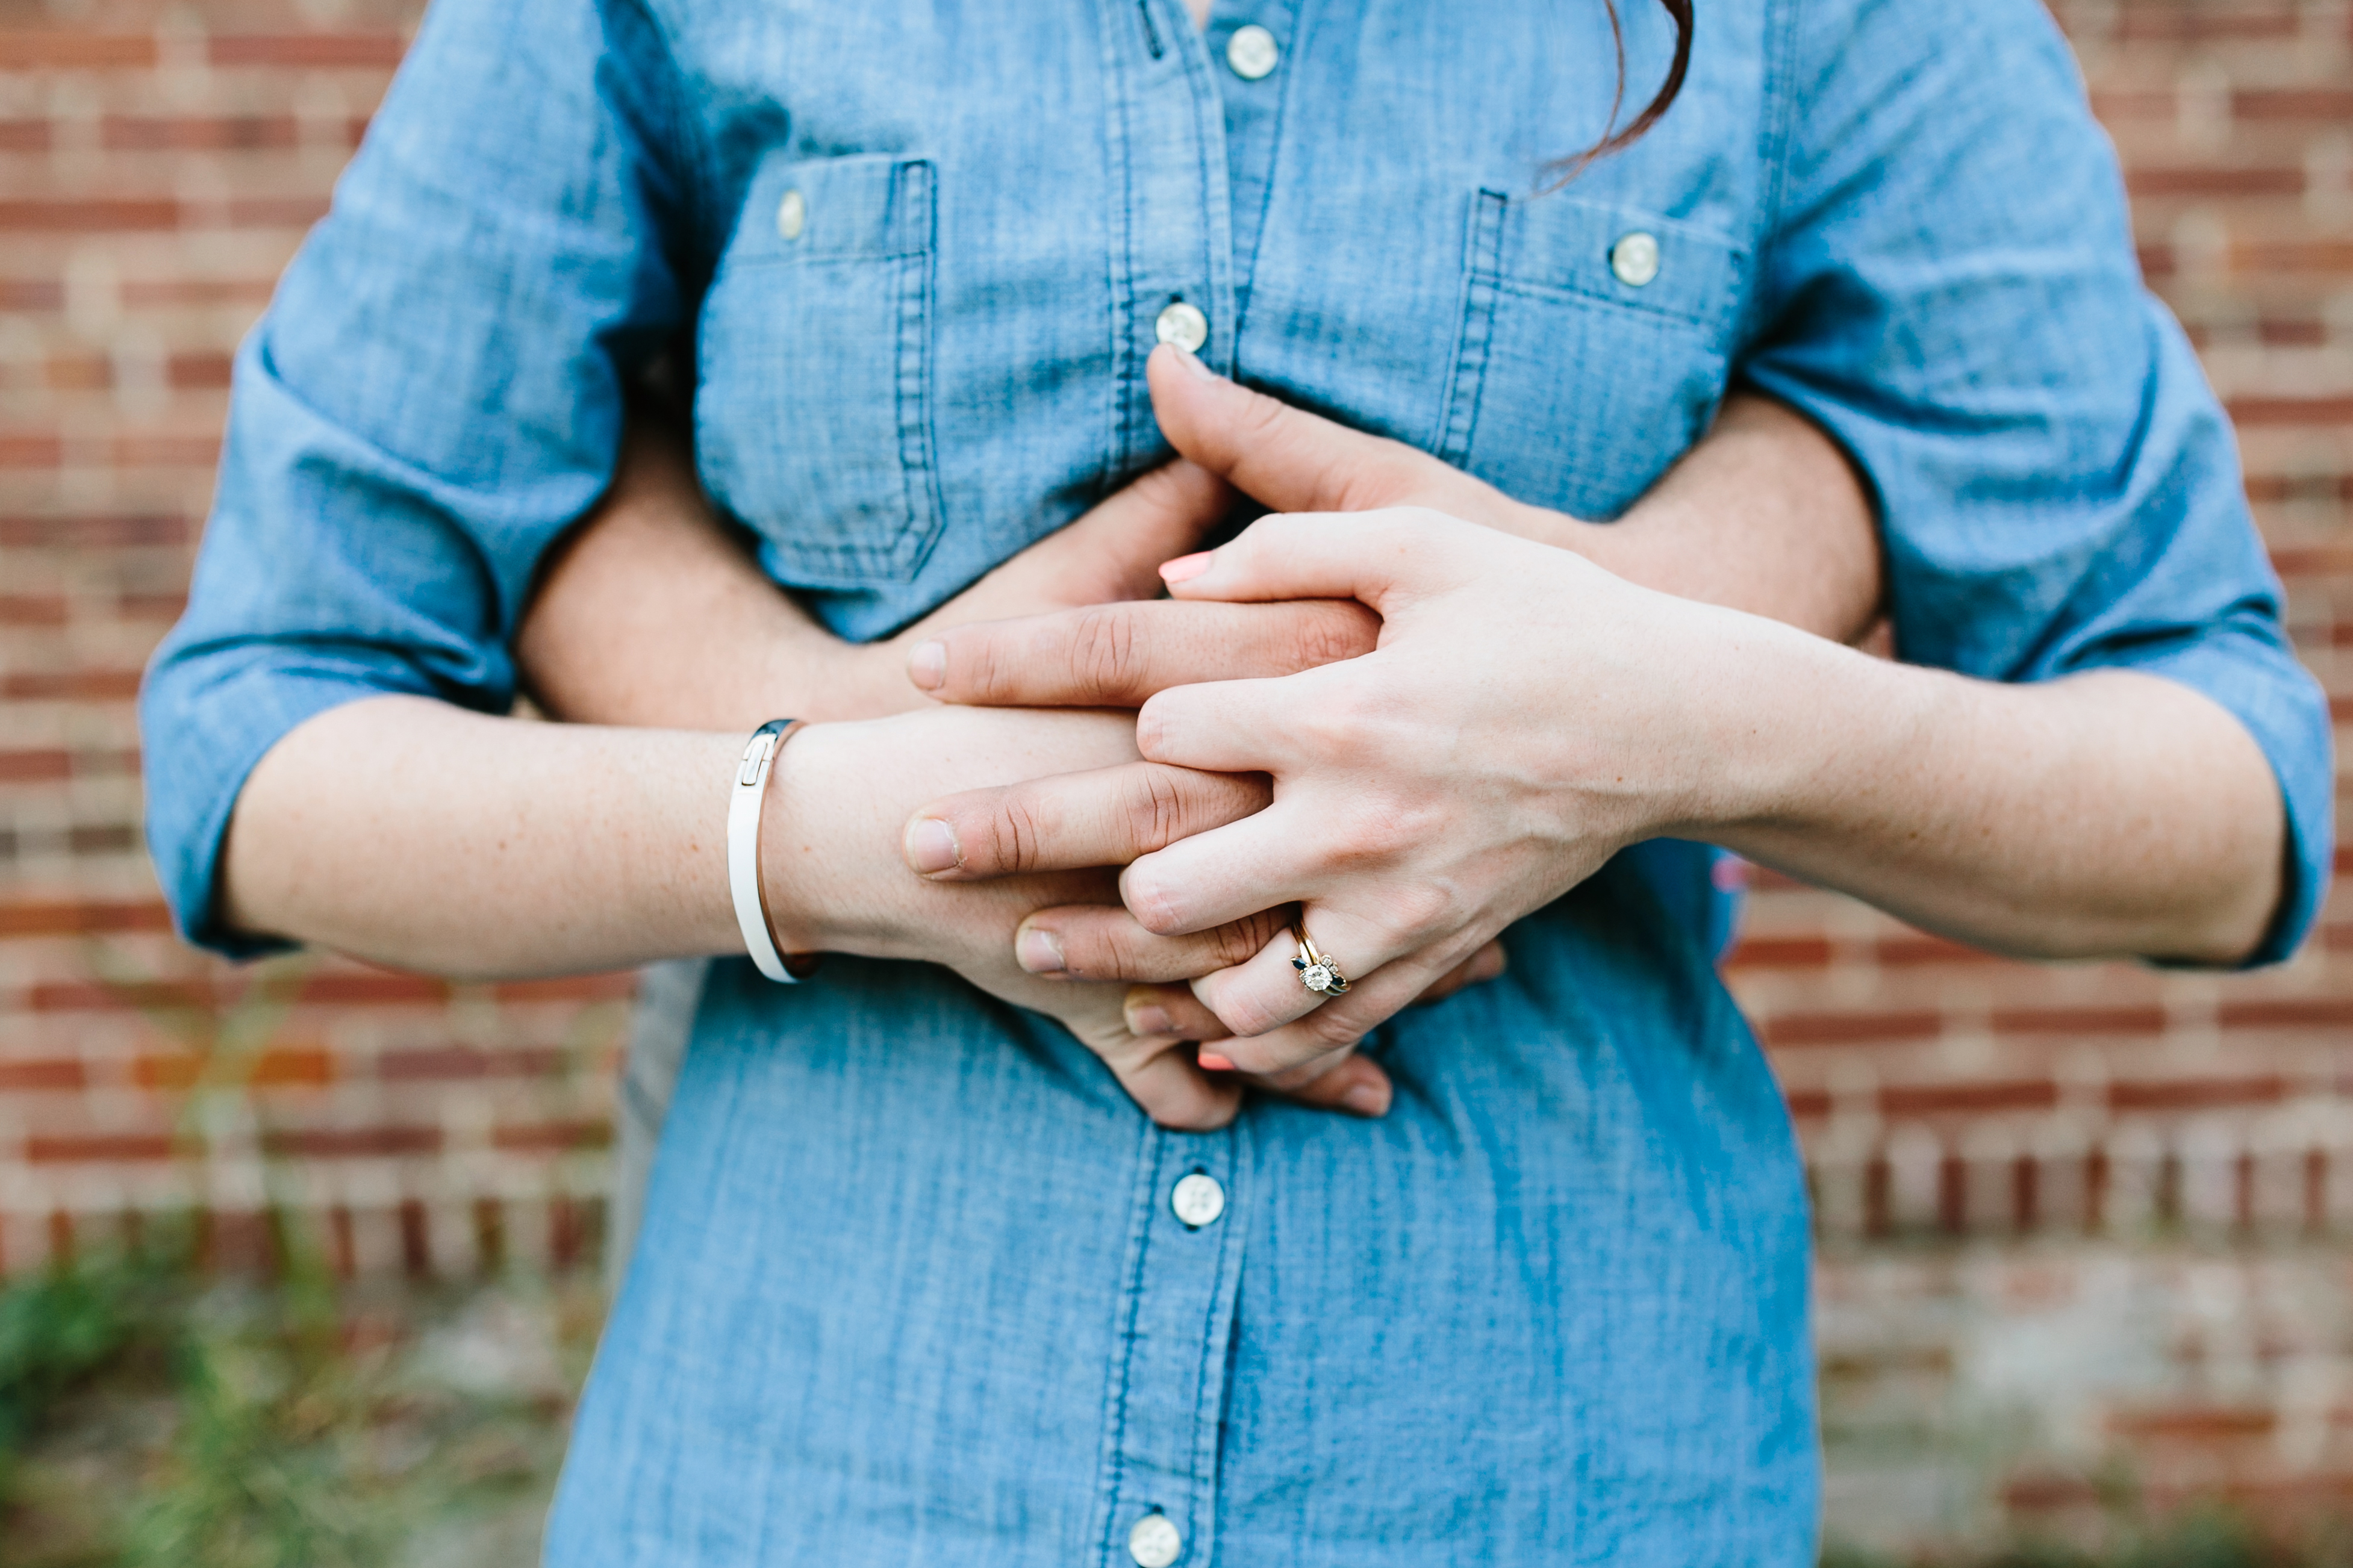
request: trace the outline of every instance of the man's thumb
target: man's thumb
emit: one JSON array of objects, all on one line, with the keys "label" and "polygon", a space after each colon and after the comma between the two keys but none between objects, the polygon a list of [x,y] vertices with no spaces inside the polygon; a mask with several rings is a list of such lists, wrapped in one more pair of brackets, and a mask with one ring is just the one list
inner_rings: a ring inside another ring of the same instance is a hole
[{"label": "man's thumb", "polygon": [[1071,605],[1158,597],[1163,585],[1156,571],[1161,562],[1196,550],[1231,510],[1234,493],[1223,479],[1182,458],[1144,474],[1038,548],[1065,595],[1083,584],[1084,596],[1068,598]]},{"label": "man's thumb", "polygon": [[1180,454],[1273,510],[1282,512],[1360,510],[1404,502],[1430,479],[1435,460],[1400,443],[1355,431],[1217,375],[1193,355],[1165,344],[1148,361],[1147,378],[1161,431]]}]

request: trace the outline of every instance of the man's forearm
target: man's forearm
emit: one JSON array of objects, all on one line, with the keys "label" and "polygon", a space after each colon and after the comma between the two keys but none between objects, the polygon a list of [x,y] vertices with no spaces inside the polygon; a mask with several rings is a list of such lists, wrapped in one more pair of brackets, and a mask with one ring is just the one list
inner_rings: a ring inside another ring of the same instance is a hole
[{"label": "man's forearm", "polygon": [[[611,495],[546,568],[516,648],[529,690],[552,716],[581,722],[722,730],[746,729],[779,715],[825,720],[878,717],[923,705],[891,651],[844,644],[776,586],[710,513],[681,437],[655,418],[638,419]],[[1879,616],[1881,563],[1871,504],[1842,453],[1810,423],[1766,397],[1736,390],[1710,433],[1625,518],[1608,525],[1570,522],[1552,539],[1648,587],[1759,614],[1839,641],[1852,641]],[[1036,563],[1037,590],[971,595],[925,621],[987,619],[1134,595],[1124,564],[1081,548],[1068,563]]]},{"label": "man's forearm", "polygon": [[576,722],[723,731],[747,730],[779,715],[820,721],[875,717],[919,706],[922,698],[902,678],[860,660],[766,576],[750,554],[723,530],[702,494],[684,438],[656,416],[634,416],[618,472],[608,496],[543,567],[533,603],[518,634],[516,654],[530,696],[550,716]]},{"label": "man's forearm", "polygon": [[1737,389],[1728,396],[1712,431],[1618,522],[1595,530],[1584,552],[1620,575],[1662,592],[1766,616],[1841,643],[1854,643],[1873,628],[1883,614],[1882,553],[1873,505],[1844,452],[1810,421],[1772,398]]}]

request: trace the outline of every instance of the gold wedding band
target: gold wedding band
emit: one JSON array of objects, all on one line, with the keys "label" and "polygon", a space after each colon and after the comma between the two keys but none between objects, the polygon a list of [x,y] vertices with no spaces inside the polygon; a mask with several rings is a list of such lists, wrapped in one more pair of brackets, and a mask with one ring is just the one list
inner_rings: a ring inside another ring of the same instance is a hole
[{"label": "gold wedding band", "polygon": [[1327,997],[1345,994],[1349,989],[1349,983],[1336,961],[1318,950],[1304,931],[1303,922],[1294,921],[1292,930],[1298,946],[1298,955],[1292,961],[1306,988]]}]

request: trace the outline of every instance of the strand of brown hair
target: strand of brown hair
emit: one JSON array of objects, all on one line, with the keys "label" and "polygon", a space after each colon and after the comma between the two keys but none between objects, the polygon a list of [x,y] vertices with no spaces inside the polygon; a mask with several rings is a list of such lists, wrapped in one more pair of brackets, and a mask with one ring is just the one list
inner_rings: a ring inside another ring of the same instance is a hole
[{"label": "strand of brown hair", "polygon": [[1694,34],[1693,0],[1659,0],[1677,28],[1673,57],[1662,87],[1631,122],[1620,130],[1616,127],[1624,95],[1626,66],[1623,29],[1616,0],[1603,0],[1610,26],[1617,68],[1616,86],[1603,137],[1577,154],[1547,163],[1545,171],[1554,176],[1545,188],[1547,193],[1568,184],[1593,163],[1631,145],[1658,122],[1680,93],[1688,69]]}]

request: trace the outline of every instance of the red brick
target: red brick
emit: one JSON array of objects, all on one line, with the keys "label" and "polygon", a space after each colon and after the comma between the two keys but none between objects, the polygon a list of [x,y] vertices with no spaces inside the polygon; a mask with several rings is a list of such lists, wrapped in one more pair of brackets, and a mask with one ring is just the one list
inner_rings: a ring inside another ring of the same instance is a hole
[{"label": "red brick", "polygon": [[2268,87],[2260,89],[2240,89],[2232,94],[2232,117],[2246,121],[2353,121],[2353,89],[2330,87]]},{"label": "red brick", "polygon": [[168,911],[160,901],[58,900],[0,898],[0,938],[169,930]]},{"label": "red brick", "polygon": [[171,229],[180,223],[181,205],[170,197],[92,197],[0,198],[0,231],[9,230],[81,234]]},{"label": "red brick", "polygon": [[307,1003],[343,1005],[403,1005],[446,1002],[450,993],[447,983],[434,978],[381,970],[337,970],[314,974],[304,985],[302,996]]},{"label": "red brick", "polygon": [[110,34],[61,29],[54,31],[15,28],[0,33],[0,70],[17,71],[46,69],[134,68],[156,64],[155,42],[152,36],[138,34]]},{"label": "red brick", "polygon": [[2305,174],[2300,166],[2239,168],[2200,166],[2140,167],[2127,171],[2127,192],[2135,198],[2183,196],[2239,197],[2253,195],[2301,195],[2305,188]]},{"label": "red brick", "polygon": [[443,1138],[439,1128],[427,1126],[383,1125],[347,1129],[282,1129],[271,1131],[263,1141],[265,1149],[270,1155],[290,1158],[375,1158],[437,1153],[442,1149]]},{"label": "red brick", "polygon": [[2274,1432],[2277,1423],[2276,1413],[2265,1406],[2229,1405],[2203,1405],[2186,1404],[2179,1405],[2111,1412],[2108,1423],[2111,1430],[2138,1437],[2206,1442],[2219,1439],[2264,1437]]},{"label": "red brick", "polygon": [[1834,951],[1831,943],[1824,937],[1810,935],[1767,938],[1745,937],[1725,961],[1727,970],[1768,969],[1813,969],[1827,966]]},{"label": "red brick", "polygon": [[0,784],[16,784],[66,779],[71,775],[70,754],[62,750],[0,752]]},{"label": "red brick", "polygon": [[0,1058],[0,1092],[48,1092],[75,1090],[86,1087],[87,1078],[82,1062],[74,1058],[41,1058],[13,1060]]},{"label": "red brick", "polygon": [[140,670],[88,669],[54,672],[25,671],[0,675],[0,697],[19,700],[59,700],[90,702],[131,700],[137,696],[142,674]]},{"label": "red brick", "polygon": [[1969,1082],[1888,1086],[1880,1091],[1881,1114],[1892,1118],[1980,1115],[2051,1109],[2058,1103],[2057,1087],[2045,1079],[2013,1081]]},{"label": "red brick", "polygon": [[2233,421],[2242,426],[2320,426],[2353,424],[2353,396],[2244,396],[2230,399],[2226,406]]},{"label": "red brick", "polygon": [[168,363],[168,382],[173,387],[225,388],[229,385],[232,355],[225,351],[197,353],[185,353],[173,355]]},{"label": "red brick", "polygon": [[441,1047],[388,1050],[377,1057],[376,1074],[385,1081],[438,1081],[455,1082],[493,1077],[537,1077],[564,1072],[570,1065],[565,1053],[554,1048],[512,1048],[489,1051],[452,1045]]},{"label": "red brick", "polygon": [[1936,1037],[1942,1030],[1941,1017],[1934,1012],[1916,1011],[1899,1013],[1810,1013],[1777,1016],[1766,1021],[1763,1031],[1767,1042],[1776,1047],[1859,1044],[1918,1040]]},{"label": "red brick", "polygon": [[290,148],[297,145],[298,122],[292,114],[153,116],[110,115],[101,122],[101,144],[113,151],[251,150],[264,148]]},{"label": "red brick", "polygon": [[493,1146],[510,1152],[551,1153],[605,1148],[610,1142],[610,1127],[607,1121],[575,1119],[525,1125],[502,1125],[493,1130]]},{"label": "red brick", "polygon": [[1952,963],[1977,965],[2005,963],[1995,955],[1948,940],[1919,932],[1909,931],[1881,937],[1873,945],[1873,955],[1878,963],[1889,968]]},{"label": "red brick", "polygon": [[398,35],[375,34],[310,33],[215,37],[207,41],[210,61],[216,66],[261,66],[322,68],[376,68],[388,69],[398,65],[406,49],[406,40]]},{"label": "red brick", "polygon": [[2108,1086],[2107,1100],[2113,1109],[2130,1111],[2197,1110],[2240,1105],[2274,1103],[2285,1098],[2285,1081],[2274,1074],[2242,1078],[2192,1078],[2116,1081]]},{"label": "red brick", "polygon": [[[41,516],[0,514],[0,546],[61,548],[91,551],[152,546],[182,546],[189,542],[194,532],[186,517],[169,514],[83,515]],[[0,437],[0,464],[5,464],[5,437]]]},{"label": "red brick", "polygon": [[2288,999],[2224,1003],[2219,1009],[2219,1021],[2227,1028],[2257,1028],[2306,1026],[2353,1026],[2353,997]]},{"label": "red brick", "polygon": [[2116,1035],[2143,1035],[2162,1033],[2167,1024],[2164,1010],[2158,1006],[2092,1007],[2001,1008],[1994,1010],[1989,1020],[1995,1031],[2007,1034]]},{"label": "red brick", "polygon": [[146,1164],[188,1157],[196,1152],[194,1143],[166,1132],[112,1132],[73,1135],[35,1134],[25,1140],[25,1159],[35,1164],[70,1163]]},{"label": "red brick", "polygon": [[68,620],[68,602],[61,595],[0,595],[0,626],[64,626]]},{"label": "red brick", "polygon": [[332,1057],[322,1047],[272,1047],[245,1064],[220,1062],[189,1052],[148,1055],[133,1059],[132,1078],[142,1089],[180,1092],[192,1087],[211,1069],[212,1081],[256,1088],[325,1086],[335,1079]]}]

